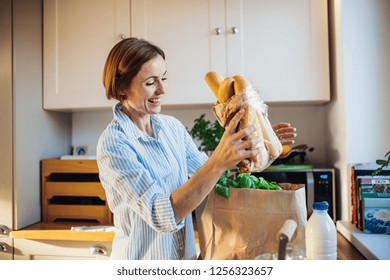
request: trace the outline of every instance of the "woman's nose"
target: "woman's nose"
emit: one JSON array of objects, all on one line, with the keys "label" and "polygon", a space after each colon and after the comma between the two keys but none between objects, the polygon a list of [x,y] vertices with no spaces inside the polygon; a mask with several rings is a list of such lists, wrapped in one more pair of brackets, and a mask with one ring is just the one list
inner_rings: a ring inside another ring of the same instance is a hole
[{"label": "woman's nose", "polygon": [[165,94],[166,92],[167,85],[165,81],[159,81],[158,89],[157,90],[158,94]]}]

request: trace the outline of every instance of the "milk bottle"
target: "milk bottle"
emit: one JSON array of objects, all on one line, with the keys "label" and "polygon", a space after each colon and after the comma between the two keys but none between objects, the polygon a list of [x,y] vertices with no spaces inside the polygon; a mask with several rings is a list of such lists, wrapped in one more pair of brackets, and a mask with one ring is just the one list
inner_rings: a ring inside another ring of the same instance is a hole
[{"label": "milk bottle", "polygon": [[313,206],[313,212],[309,219],[305,229],[306,245],[306,259],[313,260],[337,260],[337,233],[336,228],[334,223],[328,214],[328,203],[324,201],[325,202],[314,202],[312,208]]}]

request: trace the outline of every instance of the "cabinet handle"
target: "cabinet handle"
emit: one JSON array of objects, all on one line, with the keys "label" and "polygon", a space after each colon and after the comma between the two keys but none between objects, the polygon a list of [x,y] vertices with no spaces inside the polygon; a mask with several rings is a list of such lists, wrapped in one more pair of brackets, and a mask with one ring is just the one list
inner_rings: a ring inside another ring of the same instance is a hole
[{"label": "cabinet handle", "polygon": [[237,34],[238,32],[238,28],[236,27],[232,27],[231,30],[232,34]]},{"label": "cabinet handle", "polygon": [[96,245],[95,245],[91,247],[90,248],[90,254],[95,255],[108,255],[108,252],[105,246],[98,244]]},{"label": "cabinet handle", "polygon": [[216,35],[220,35],[222,32],[221,28],[215,28],[214,30]]},{"label": "cabinet handle", "polygon": [[126,35],[122,33],[122,34],[119,35],[119,36],[121,40],[126,39]]},{"label": "cabinet handle", "polygon": [[0,242],[0,252],[7,252],[8,248],[7,250],[7,244],[3,242]]},{"label": "cabinet handle", "polygon": [[9,230],[7,226],[3,225],[0,225],[0,235],[7,235],[9,234]]}]

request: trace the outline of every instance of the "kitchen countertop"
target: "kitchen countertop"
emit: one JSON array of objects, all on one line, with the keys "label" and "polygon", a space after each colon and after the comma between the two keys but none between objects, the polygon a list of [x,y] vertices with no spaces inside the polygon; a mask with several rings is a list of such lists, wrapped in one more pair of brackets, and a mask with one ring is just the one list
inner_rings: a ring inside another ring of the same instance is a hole
[{"label": "kitchen countertop", "polygon": [[[37,223],[20,230],[13,231],[10,233],[10,237],[16,239],[52,240],[82,241],[111,242],[114,236],[114,232],[102,232],[80,231],[74,231],[70,229],[74,226],[80,226],[80,224],[64,223]],[[362,260],[367,258],[354,247],[343,235],[338,232],[337,240],[338,242],[338,260]],[[97,226],[100,224],[84,224],[82,226]],[[197,238],[197,232],[195,232],[196,240]]]},{"label": "kitchen countertop", "polygon": [[382,234],[368,234],[363,232],[356,228],[357,227],[350,222],[352,221],[337,221],[337,228],[338,232],[344,236],[346,240],[347,240],[357,248],[367,259],[374,260],[390,260],[390,235]]},{"label": "kitchen countertop", "polygon": [[13,231],[10,233],[10,237],[16,239],[23,239],[46,240],[54,240],[77,241],[84,241],[107,242],[111,242],[114,236],[114,232],[110,231],[109,232],[99,231],[79,231],[71,230],[72,227],[81,226],[89,226],[94,227],[103,225],[97,224],[81,224],[83,225],[72,223],[48,223],[40,222],[27,227],[20,230]]},{"label": "kitchen countertop", "polygon": [[337,236],[337,259],[340,260],[366,260],[367,258],[352,244],[341,234],[338,231]]}]

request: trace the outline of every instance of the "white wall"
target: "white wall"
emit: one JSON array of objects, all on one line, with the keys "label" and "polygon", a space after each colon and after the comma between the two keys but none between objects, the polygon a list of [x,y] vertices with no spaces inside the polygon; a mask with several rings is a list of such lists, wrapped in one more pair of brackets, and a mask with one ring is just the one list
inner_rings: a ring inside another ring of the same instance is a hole
[{"label": "white wall", "polygon": [[359,162],[369,162],[381,157],[390,149],[390,131],[389,127],[390,111],[390,0],[348,0],[343,2],[343,26],[344,42],[343,46],[344,62],[344,83],[346,122],[346,143],[346,155],[348,163]]},{"label": "white wall", "polygon": [[390,84],[389,80],[390,70],[390,0],[331,0],[331,10],[333,15],[332,66],[332,102],[328,105],[329,131],[329,156],[339,170],[339,192],[341,215],[342,220],[350,220],[350,179],[348,165],[353,163],[372,162],[379,158],[383,158],[384,154],[390,150],[390,131],[387,126],[390,119]]}]

